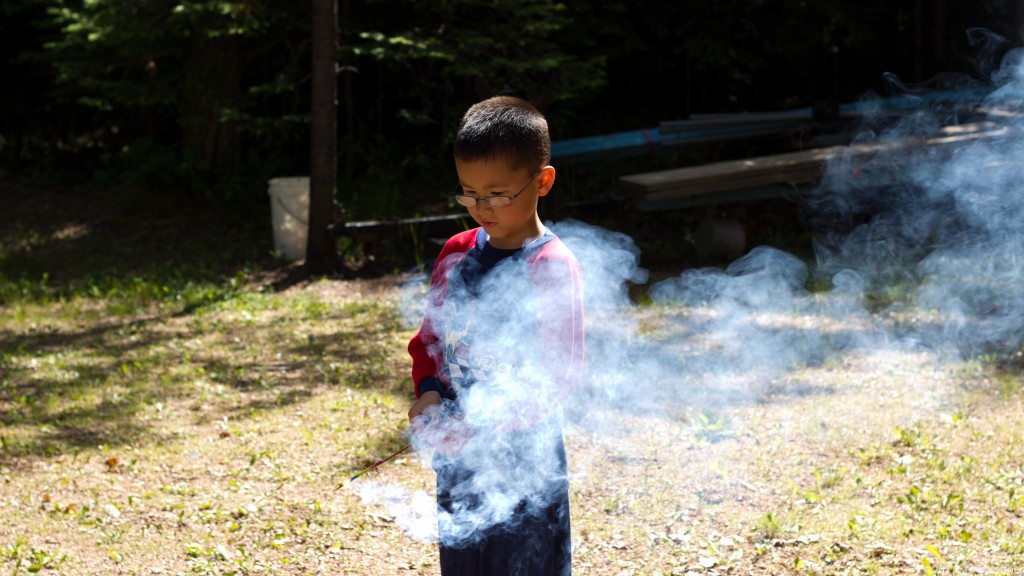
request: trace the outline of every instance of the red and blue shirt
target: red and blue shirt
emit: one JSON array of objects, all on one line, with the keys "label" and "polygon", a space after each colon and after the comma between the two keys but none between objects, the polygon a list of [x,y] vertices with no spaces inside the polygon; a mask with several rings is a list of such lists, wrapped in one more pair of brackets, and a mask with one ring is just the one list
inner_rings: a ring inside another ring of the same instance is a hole
[{"label": "red and blue shirt", "polygon": [[535,423],[567,398],[578,384],[583,371],[584,344],[582,276],[578,262],[569,249],[550,230],[518,250],[501,250],[487,244],[485,231],[479,227],[453,236],[442,249],[432,274],[423,324],[407,347],[413,360],[412,373],[417,398],[428,390],[437,390],[444,397],[455,400],[465,388],[483,383],[533,403],[534,414],[523,425]]}]

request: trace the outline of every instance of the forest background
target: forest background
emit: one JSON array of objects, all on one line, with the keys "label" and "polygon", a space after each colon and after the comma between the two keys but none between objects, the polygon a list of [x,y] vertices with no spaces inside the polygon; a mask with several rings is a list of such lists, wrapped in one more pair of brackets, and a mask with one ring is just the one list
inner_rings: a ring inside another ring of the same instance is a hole
[{"label": "forest background", "polygon": [[[554,140],[640,129],[702,113],[779,110],[855,101],[871,93],[887,95],[901,87],[882,78],[888,72],[906,83],[956,83],[950,72],[984,79],[986,55],[968,41],[967,29],[982,26],[1017,44],[1024,9],[1007,0],[730,0],[719,2],[576,1],[530,0],[363,1],[339,0],[338,197],[352,220],[450,212],[445,196],[453,183],[449,146],[460,114],[475,101],[499,93],[514,93],[530,99],[548,116]],[[187,198],[203,197],[238,210],[266,211],[266,181],[274,176],[309,174],[311,5],[283,0],[4,0],[0,5],[0,180],[25,186],[73,185],[82,190],[130,184]],[[625,170],[659,169],[750,152],[746,149],[704,146],[671,149],[664,153],[565,173],[554,209],[594,195]]]}]

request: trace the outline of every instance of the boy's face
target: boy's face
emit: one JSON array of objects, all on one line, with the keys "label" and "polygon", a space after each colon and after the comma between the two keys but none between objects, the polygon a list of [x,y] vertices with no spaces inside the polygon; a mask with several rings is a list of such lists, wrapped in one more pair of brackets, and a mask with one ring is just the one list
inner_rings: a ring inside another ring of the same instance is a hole
[{"label": "boy's face", "polygon": [[[526,239],[538,236],[544,231],[537,212],[538,198],[547,194],[554,182],[555,170],[550,165],[535,171],[528,168],[514,169],[505,160],[482,160],[467,162],[456,159],[455,163],[463,193],[477,199],[476,205],[467,208],[470,215],[490,236],[489,243],[496,248],[520,248]],[[507,207],[492,207],[482,199],[495,196],[516,196]]]}]

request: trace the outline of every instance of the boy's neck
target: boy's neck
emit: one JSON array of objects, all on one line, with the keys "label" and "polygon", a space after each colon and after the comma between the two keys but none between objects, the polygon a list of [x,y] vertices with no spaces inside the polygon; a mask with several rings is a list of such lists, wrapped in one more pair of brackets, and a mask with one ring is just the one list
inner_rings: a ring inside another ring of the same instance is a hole
[{"label": "boy's neck", "polygon": [[504,250],[511,250],[522,249],[527,247],[543,237],[546,232],[547,231],[542,225],[538,234],[526,237],[516,245],[512,245],[500,241],[496,242],[494,240],[490,235],[485,234],[485,244],[495,249]]}]

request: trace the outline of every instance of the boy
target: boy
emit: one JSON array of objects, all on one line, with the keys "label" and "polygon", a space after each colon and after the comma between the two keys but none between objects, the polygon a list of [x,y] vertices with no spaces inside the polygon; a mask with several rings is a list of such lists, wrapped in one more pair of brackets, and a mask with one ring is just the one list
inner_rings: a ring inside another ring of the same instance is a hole
[{"label": "boy", "polygon": [[514,97],[497,97],[475,104],[463,117],[453,149],[459,182],[455,197],[480,227],[455,235],[445,245],[434,267],[423,325],[409,344],[416,400],[409,412],[415,442],[433,447],[437,481],[441,574],[445,576],[564,576],[572,573],[567,468],[559,408],[579,382],[583,364],[582,275],[574,255],[541,222],[537,212],[538,199],[550,193],[556,173],[550,164],[550,140],[546,120],[531,104]]}]

